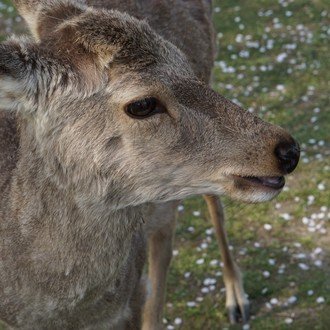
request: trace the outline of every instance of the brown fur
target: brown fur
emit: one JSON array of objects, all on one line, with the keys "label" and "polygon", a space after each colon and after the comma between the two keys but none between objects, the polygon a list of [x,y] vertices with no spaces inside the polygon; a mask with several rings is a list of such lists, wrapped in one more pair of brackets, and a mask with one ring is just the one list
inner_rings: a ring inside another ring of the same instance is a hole
[{"label": "brown fur", "polygon": [[[116,8],[140,18],[146,18],[150,25],[121,12],[89,8],[75,1],[13,1],[27,22],[36,40],[14,38],[0,45],[0,100],[5,110],[16,110],[17,120],[8,112],[1,112],[1,151],[5,158],[0,164],[1,192],[0,224],[1,238],[0,280],[0,318],[10,326],[24,329],[39,328],[47,329],[60,328],[103,329],[140,328],[140,316],[144,298],[140,280],[145,257],[144,221],[148,221],[148,202],[165,202],[197,194],[227,194],[245,201],[267,200],[278,194],[279,190],[258,189],[254,186],[238,187],[240,179],[231,175],[252,176],[275,176],[284,174],[273,151],[280,142],[294,143],[292,138],[280,128],[263,122],[214,92],[206,85],[210,73],[213,54],[211,26],[206,5],[203,1],[92,1],[88,4],[107,9]],[[125,115],[124,108],[129,102],[151,96],[157,97],[167,107],[167,113],[158,114],[144,120],[135,120]]]}]

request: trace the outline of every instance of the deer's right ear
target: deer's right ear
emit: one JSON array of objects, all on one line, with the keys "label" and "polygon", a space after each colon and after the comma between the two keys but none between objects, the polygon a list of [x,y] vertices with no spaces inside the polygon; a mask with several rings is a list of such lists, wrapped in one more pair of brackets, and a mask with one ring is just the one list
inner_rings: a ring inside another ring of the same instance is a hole
[{"label": "deer's right ear", "polygon": [[38,66],[38,49],[35,44],[27,40],[16,39],[12,39],[8,41],[0,44],[0,105],[2,109],[11,110],[18,110],[29,109],[30,112],[36,109],[38,94],[39,83],[38,83],[36,66]]}]

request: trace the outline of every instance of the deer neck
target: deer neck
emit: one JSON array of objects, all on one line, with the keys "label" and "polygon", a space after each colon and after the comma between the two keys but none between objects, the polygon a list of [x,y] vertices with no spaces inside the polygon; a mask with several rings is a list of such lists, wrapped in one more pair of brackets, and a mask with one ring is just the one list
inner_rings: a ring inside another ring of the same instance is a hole
[{"label": "deer neck", "polygon": [[12,179],[10,210],[11,210],[12,226],[16,239],[23,243],[24,247],[30,249],[32,254],[37,255],[42,248],[43,259],[58,257],[58,262],[64,256],[68,259],[77,261],[83,257],[97,262],[107,256],[114,257],[113,252],[119,259],[123,258],[122,251],[129,251],[130,243],[137,233],[141,235],[143,222],[142,211],[141,207],[130,207],[115,209],[104,196],[100,196],[88,192],[88,188],[84,189],[76,185],[64,184],[53,177],[45,160],[40,154],[33,137],[26,127],[22,132],[20,154],[15,172]]}]

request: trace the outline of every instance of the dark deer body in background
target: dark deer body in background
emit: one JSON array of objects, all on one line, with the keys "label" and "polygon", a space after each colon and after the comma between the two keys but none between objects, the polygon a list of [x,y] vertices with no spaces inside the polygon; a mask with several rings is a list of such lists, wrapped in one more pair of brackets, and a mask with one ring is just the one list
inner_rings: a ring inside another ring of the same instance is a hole
[{"label": "dark deer body in background", "polygon": [[[166,203],[197,194],[226,194],[241,200],[253,202],[270,200],[279,193],[284,184],[283,176],[293,170],[298,161],[299,151],[295,141],[282,129],[262,121],[213,91],[207,86],[213,59],[212,32],[207,1],[88,1],[87,5],[82,2],[65,0],[58,1],[16,0],[15,4],[27,22],[35,39],[15,38],[0,44],[0,100],[2,109],[0,117],[0,238],[0,318],[13,328],[41,329],[139,329],[144,298],[144,284],[140,280],[145,258],[145,228],[152,206],[145,203]],[[127,12],[139,18],[146,18],[149,24],[122,12]]]}]

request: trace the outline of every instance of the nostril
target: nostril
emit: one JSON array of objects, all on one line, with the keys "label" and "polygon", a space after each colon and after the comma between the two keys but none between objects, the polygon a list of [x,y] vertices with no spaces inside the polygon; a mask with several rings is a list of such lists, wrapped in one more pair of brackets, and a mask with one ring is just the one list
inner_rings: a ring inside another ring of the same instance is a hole
[{"label": "nostril", "polygon": [[298,163],[300,155],[300,149],[298,143],[293,140],[289,142],[288,141],[282,142],[281,142],[276,146],[275,150],[275,154],[279,162],[279,167],[281,171],[285,174],[291,173],[296,167]]}]

